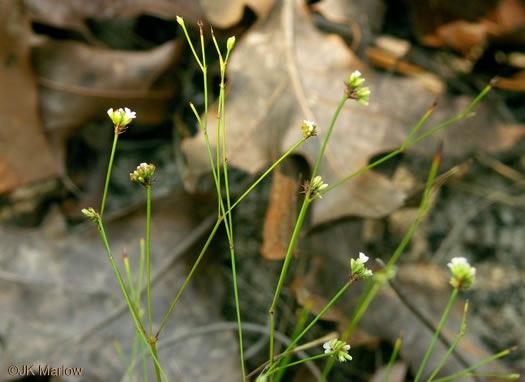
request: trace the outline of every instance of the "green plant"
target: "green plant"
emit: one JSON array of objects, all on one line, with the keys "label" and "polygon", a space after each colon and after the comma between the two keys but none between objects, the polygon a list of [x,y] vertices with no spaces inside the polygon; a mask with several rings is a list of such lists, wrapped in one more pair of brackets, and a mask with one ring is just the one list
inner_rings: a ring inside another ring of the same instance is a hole
[{"label": "green plant", "polygon": [[[309,181],[304,182],[304,198],[282,267],[269,312],[270,327],[269,334],[270,341],[268,362],[259,368],[258,381],[280,379],[284,369],[311,360],[330,357],[321,379],[326,378],[335,360],[342,362],[353,359],[348,353],[350,346],[347,342],[350,335],[379,289],[395,276],[395,264],[426,214],[441,157],[439,150],[434,157],[417,217],[384,269],[374,274],[365,265],[369,258],[361,252],[358,258],[349,260],[349,278],[339,291],[312,321],[307,326],[304,318],[296,333],[284,352],[278,355],[274,355],[274,318],[276,308],[305,217],[311,204],[321,202],[324,195],[342,184],[388,160],[441,129],[457,121],[471,116],[471,110],[492,87],[488,85],[461,114],[439,125],[416,138],[416,134],[436,106],[430,108],[398,149],[332,185],[326,184],[318,173],[325,150],[340,113],[346,102],[352,100],[363,106],[368,106],[370,90],[363,86],[366,80],[357,70],[349,76],[342,93],[342,97],[324,137],[317,160]],[[236,42],[234,37],[228,39],[224,58],[212,31],[212,38],[219,58],[220,70],[220,87],[218,103],[216,130],[216,154],[214,158],[208,136],[208,73],[202,23],[200,29],[201,56],[198,55],[189,36],[182,18],[176,18],[184,32],[192,52],[202,72],[205,98],[203,116],[199,114],[194,105],[190,105],[205,138],[211,170],[217,193],[217,220],[206,242],[166,314],[159,328],[153,331],[150,286],[150,242],[152,177],[155,171],[155,165],[142,163],[130,175],[130,180],[143,185],[146,189],[147,210],[146,225],[146,240],[141,242],[141,261],[137,288],[131,276],[129,262],[125,256],[125,264],[128,283],[127,287],[113,258],[103,226],[103,215],[118,137],[125,132],[135,117],[135,113],[128,109],[108,110],[108,114],[113,122],[115,132],[100,213],[91,208],[81,210],[97,227],[132,317],[137,331],[131,358],[128,362],[116,340],[115,346],[129,377],[133,378],[132,370],[135,364],[139,345],[144,368],[144,377],[147,381],[146,349],[152,357],[157,381],[168,380],[158,359],[156,345],[161,333],[181,296],[195,272],[219,227],[224,224],[230,252],[234,296],[235,300],[241,370],[243,382],[248,378],[245,368],[241,316],[236,269],[236,259],[232,218],[232,210],[280,163],[309,138],[317,137],[318,127],[315,122],[305,120],[298,128],[298,142],[276,161],[234,202],[231,198],[228,172],[224,90],[227,62]],[[368,284],[349,326],[341,339],[331,339],[324,344],[324,352],[300,361],[290,362],[290,357],[297,349],[296,345],[353,283],[361,280],[367,280]],[[452,259],[450,267],[454,275],[451,283],[454,288],[450,300],[416,377],[418,381],[442,327],[452,303],[460,288],[471,287],[475,271],[465,261]],[[147,300],[146,311],[142,315],[140,293],[144,266],[146,275]],[[400,344],[398,343],[392,356],[390,366],[396,358]],[[466,375],[477,367],[471,367],[453,378]],[[447,355],[451,352],[461,337],[465,329],[463,324],[461,333]],[[446,357],[430,378],[435,376],[446,359]],[[145,326],[145,316],[148,322]]]}]

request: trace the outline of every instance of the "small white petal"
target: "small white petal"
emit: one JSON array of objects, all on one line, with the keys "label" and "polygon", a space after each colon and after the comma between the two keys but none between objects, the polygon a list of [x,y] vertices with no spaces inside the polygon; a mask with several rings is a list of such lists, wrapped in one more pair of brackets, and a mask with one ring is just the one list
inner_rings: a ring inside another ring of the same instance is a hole
[{"label": "small white petal", "polygon": [[356,70],[352,73],[352,77],[359,77],[361,76],[361,72],[357,70]]},{"label": "small white petal", "polygon": [[363,264],[367,262],[369,260],[369,256],[368,258],[364,253],[360,252],[359,255],[359,259]]}]

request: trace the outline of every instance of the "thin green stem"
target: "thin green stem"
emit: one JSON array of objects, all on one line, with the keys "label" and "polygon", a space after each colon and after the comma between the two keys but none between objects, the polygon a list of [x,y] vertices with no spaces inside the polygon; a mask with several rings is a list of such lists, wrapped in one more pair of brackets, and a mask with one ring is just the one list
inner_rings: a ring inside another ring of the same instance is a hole
[{"label": "thin green stem", "polygon": [[348,99],[346,92],[340,102],[333,116],[327,132],[324,138],[320,153],[319,154],[311,178],[312,179],[316,177],[320,166],[321,161],[324,155],[325,150],[336,121],[345,103]]},{"label": "thin green stem", "polygon": [[[369,165],[331,185],[322,191],[321,192],[322,195],[332,190],[342,184],[370,169],[391,158],[403,152],[406,148],[410,147],[447,126],[464,118],[470,117],[469,112],[492,88],[489,84],[459,115],[449,120],[437,125],[437,126],[426,132],[419,137],[408,141],[408,138],[400,148],[390,153]],[[428,116],[428,111],[411,132],[409,136],[413,136]]]},{"label": "thin green stem", "polygon": [[468,373],[461,376],[461,378],[466,377],[490,377],[490,380],[497,380],[504,379],[513,380],[517,380],[520,378],[520,374],[502,374],[485,372],[481,372],[479,373]]},{"label": "thin green stem", "polygon": [[136,294],[129,264],[129,259],[124,249],[123,251],[123,255],[125,268],[126,272],[132,300],[135,301],[136,297]]},{"label": "thin green stem", "polygon": [[451,380],[468,376],[471,372],[493,361],[503,357],[509,354],[515,350],[515,347],[512,347],[487,358],[476,364],[468,368],[467,368],[460,372],[450,376],[437,379],[433,382],[443,382]]},{"label": "thin green stem", "polygon": [[115,131],[113,144],[108,167],[105,185],[102,201],[100,212],[100,219],[102,219],[105,207],[109,184],[111,173],[113,162],[117,144],[118,139],[118,135]]},{"label": "thin green stem", "polygon": [[453,303],[458,293],[458,289],[455,288],[452,293],[446,308],[437,327],[431,342],[430,346],[429,346],[421,364],[415,378],[414,382],[418,382],[419,381],[433,349],[437,340],[439,334],[444,324],[449,313]]},{"label": "thin green stem", "polygon": [[305,138],[303,137],[293,146],[275,162],[247,189],[237,200],[226,213],[229,213],[256,187],[267,175],[271,173],[275,167],[279,164],[294,151],[305,141]]},{"label": "thin green stem", "polygon": [[213,229],[201,251],[193,266],[185,280],[166,315],[155,336],[155,339],[159,337],[160,333],[165,325],[173,310],[178,301],[186,287],[197,268],[202,258],[209,246],[215,234],[221,223],[221,219],[218,219]]},{"label": "thin green stem", "polygon": [[410,133],[400,148],[402,150],[404,150],[407,146],[407,145],[412,139],[422,125],[435,109],[437,104],[433,104],[427,111],[424,116],[423,116],[415,127]]},{"label": "thin green stem", "polygon": [[141,342],[141,348],[142,360],[144,376],[144,382],[148,382],[147,364],[145,354],[144,348],[144,344],[145,343]]},{"label": "thin green stem", "polygon": [[163,376],[166,381],[168,380],[159,363],[157,358],[153,352],[148,340],[146,332],[142,324],[132,301],[131,300],[120,273],[111,253],[111,252],[104,229],[102,221],[98,220],[97,224],[98,228],[100,234],[110,261],[114,270],[116,276],[118,280],[129,309],[133,320],[142,339],[147,348],[152,356],[153,359]]},{"label": "thin green stem", "polygon": [[146,258],[147,296],[147,306],[149,326],[149,335],[152,336],[152,320],[151,297],[151,293],[150,289],[151,285],[150,274],[150,242],[151,208],[151,185],[146,186],[147,194],[147,220],[146,243]]},{"label": "thin green stem", "polygon": [[281,271],[280,277],[277,286],[272,304],[269,311],[270,317],[270,355],[269,364],[271,369],[273,361],[274,350],[273,345],[274,329],[273,320],[278,299],[283,285],[296,243],[298,239],[300,231],[310,203],[308,196],[309,192],[308,190],[306,195],[293,232]]},{"label": "thin green stem", "polygon": [[450,356],[462,337],[463,337],[465,332],[466,326],[466,319],[468,308],[468,299],[465,304],[464,309],[460,331],[452,345],[450,347],[445,355],[434,371],[431,375],[427,382],[431,382],[445,363],[449,356]]},{"label": "thin green stem", "polygon": [[142,283],[144,270],[145,260],[145,241],[142,237],[140,240],[140,260],[139,271],[138,286],[137,290],[138,292],[136,296],[136,303],[137,309],[140,309],[141,299]]},{"label": "thin green stem", "polygon": [[[146,253],[147,295],[147,304],[149,327],[149,340],[153,355],[157,358],[156,348],[156,344],[157,338],[153,338],[153,324],[152,319],[151,296],[150,264],[151,230],[151,191],[152,187],[150,183],[149,185],[146,185],[147,195],[147,215],[146,248]],[[154,363],[155,371],[158,382],[160,382],[161,378],[160,371],[158,363]]]},{"label": "thin green stem", "polygon": [[279,371],[289,367],[298,365],[303,363],[306,362],[315,360],[332,356],[335,353],[331,352],[333,353],[325,353],[314,356],[307,358],[294,362],[288,364],[277,368],[270,372],[270,371],[265,374],[268,376],[270,376]]},{"label": "thin green stem", "polygon": [[199,59],[197,54],[194,48],[191,40],[184,24],[183,22],[182,24],[180,24],[184,32],[189,45],[196,60],[201,70],[204,70],[204,66],[203,65]]},{"label": "thin green stem", "polygon": [[[388,264],[383,272],[385,277],[388,277],[393,267],[419,225],[422,221],[428,207],[430,191],[435,178],[442,153],[438,152],[434,157],[427,181],[426,186],[419,209],[417,217],[397,248]],[[382,281],[378,281],[377,274],[367,288],[360,301],[357,310],[343,336],[343,341],[347,341],[356,325],[358,323],[382,285]],[[324,369],[320,381],[325,381],[328,374],[333,366],[334,362],[331,358]]]},{"label": "thin green stem", "polygon": [[[330,301],[321,311],[311,322],[288,346],[284,352],[285,353],[292,349],[295,345],[317,322],[340,297],[348,288],[353,282],[351,278],[337,293]],[[272,370],[278,363],[277,362],[270,367],[266,375],[270,375]]]},{"label": "thin green stem", "polygon": [[[222,154],[224,181],[226,194],[227,208],[231,212],[231,204],[229,186],[228,169],[226,152],[225,113],[225,96],[224,92],[225,82],[225,73],[226,67],[224,63],[214,35],[212,34],[213,40],[218,51],[221,65],[221,77],[219,99],[219,108],[217,114],[218,119],[217,124],[217,154],[218,152],[217,160],[219,160],[220,132],[222,132]],[[246,374],[244,360],[243,340],[242,331],[242,322],[240,312],[240,308],[238,292],[235,255],[233,233],[233,221],[231,213],[226,214],[224,205],[220,193],[219,194],[220,208],[222,208],[223,215],[225,219],[224,223],[227,231],[230,248],[234,294],[235,299],[240,351],[240,357],[242,376],[243,381],[246,381]],[[219,168],[219,161],[216,166]],[[220,172],[218,177],[220,180]]]},{"label": "thin green stem", "polygon": [[[273,365],[273,358],[274,354],[273,343],[274,330],[273,323],[273,317],[275,313],[275,310],[287,272],[303,222],[309,206],[312,201],[310,197],[311,191],[311,183],[306,193],[305,198],[294,229],[285,258],[272,304],[269,311],[270,317],[270,369]],[[311,179],[314,179],[317,174],[322,158],[332,131],[342,108],[345,102],[348,98],[345,92],[335,112],[323,141],[321,149],[319,153],[315,167],[312,174]]]},{"label": "thin green stem", "polygon": [[[291,337],[293,340],[302,331],[306,323],[306,321],[311,310],[311,307],[313,303],[313,299],[308,299],[302,310],[293,333]],[[281,370],[275,375],[274,382],[279,382],[282,378],[286,370]],[[285,356],[280,363],[283,366],[288,365],[291,359],[291,354]]]},{"label": "thin green stem", "polygon": [[402,336],[400,335],[395,342],[391,357],[390,358],[383,380],[383,382],[388,382],[392,369],[396,359],[397,359],[397,355],[399,351],[402,340]]},{"label": "thin green stem", "polygon": [[[150,338],[150,344],[152,352],[151,354],[154,355],[158,360],[158,357],[156,347],[156,339],[154,339]],[[160,370],[156,363],[155,364],[155,370],[157,381],[159,382],[161,381],[161,377]]]},{"label": "thin green stem", "polygon": [[[351,322],[343,335],[342,340],[343,341],[347,342],[353,330],[362,317],[366,311],[369,305],[381,287],[381,284],[375,281],[371,281],[371,287],[361,300],[356,312],[353,317]],[[319,381],[325,381],[335,362],[335,359],[330,359],[324,369],[321,377]]]}]

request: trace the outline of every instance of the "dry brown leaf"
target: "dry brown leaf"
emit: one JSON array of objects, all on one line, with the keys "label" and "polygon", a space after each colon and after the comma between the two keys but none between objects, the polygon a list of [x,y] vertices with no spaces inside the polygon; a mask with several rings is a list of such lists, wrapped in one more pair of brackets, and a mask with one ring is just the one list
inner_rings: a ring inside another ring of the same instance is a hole
[{"label": "dry brown leaf", "polygon": [[262,256],[269,260],[284,260],[295,224],[297,212],[296,204],[299,186],[297,181],[285,175],[277,168],[273,173],[268,209],[264,220],[263,241],[261,252]]},{"label": "dry brown leaf", "polygon": [[[320,145],[344,90],[344,82],[354,69],[362,70],[372,93],[368,109],[349,101],[343,109],[333,132],[319,173],[329,185],[365,166],[373,156],[390,151],[400,146],[412,128],[435,100],[435,94],[425,89],[414,79],[394,77],[369,71],[358,61],[339,36],[320,33],[312,24],[309,12],[302,2],[292,1],[292,12],[283,12],[283,1],[278,1],[266,23],[251,31],[236,46],[229,63],[229,76],[232,80],[226,100],[226,119],[228,139],[228,162],[250,173],[258,173],[272,161],[275,149],[282,154],[300,139],[302,120],[314,119],[320,127],[320,137],[310,139],[295,152],[303,155],[312,167],[315,163]],[[402,205],[405,195],[386,177],[373,171],[369,171],[325,195],[321,203],[313,203],[313,225],[350,215],[377,217],[384,216]],[[444,141],[445,155],[463,156],[481,148],[491,151],[504,150],[525,133],[523,126],[512,130],[499,125],[497,115],[490,109],[478,105],[476,109],[482,116],[461,123],[417,145],[413,150],[427,156],[436,148],[436,139]],[[200,175],[209,172],[209,162],[202,133],[182,144],[188,159],[186,185],[190,190]],[[462,96],[443,99],[426,126],[448,119],[460,113],[472,101],[471,97]],[[209,129],[210,142],[215,142],[215,129]],[[295,40],[291,46],[290,37],[293,31]],[[296,63],[298,76],[293,68]],[[294,15],[290,23],[289,13]]]},{"label": "dry brown leaf", "polygon": [[59,169],[43,134],[40,121],[38,116],[37,91],[35,79],[29,61],[29,41],[30,27],[20,2],[10,0],[0,3],[0,60],[2,64],[0,68],[0,151],[0,193],[4,193],[24,184],[48,177],[59,175]]},{"label": "dry brown leaf", "polygon": [[132,52],[109,50],[74,42],[59,42],[48,39],[41,39],[33,48],[33,62],[40,86],[40,104],[44,127],[51,130],[75,128],[93,119],[102,118],[109,107],[121,107],[123,102],[128,107],[137,112],[137,121],[153,124],[164,120],[167,103],[174,94],[174,81],[162,81],[159,85],[158,80],[167,73],[173,73],[173,66],[178,50],[178,45],[174,40],[149,51],[141,52]]},{"label": "dry brown leaf", "polygon": [[150,14],[173,19],[178,15],[183,16],[187,22],[194,23],[205,17],[198,1],[172,0],[91,0],[87,2],[83,1],[57,0],[28,0],[25,3],[31,13],[31,18],[36,21],[57,27],[73,29],[88,33],[85,26],[86,19],[111,19],[131,17],[141,14]]},{"label": "dry brown leaf", "polygon": [[206,18],[211,24],[220,28],[228,28],[237,24],[242,18],[247,6],[257,17],[257,23],[261,23],[265,20],[274,4],[275,0],[198,0],[206,16]]}]

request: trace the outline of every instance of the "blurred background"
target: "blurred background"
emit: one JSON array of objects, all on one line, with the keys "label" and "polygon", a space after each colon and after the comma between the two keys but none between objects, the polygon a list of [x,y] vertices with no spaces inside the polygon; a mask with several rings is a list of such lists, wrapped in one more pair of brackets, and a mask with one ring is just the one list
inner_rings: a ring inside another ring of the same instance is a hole
[{"label": "blurred background", "polygon": [[[145,190],[129,181],[129,175],[141,161],[157,164],[153,194],[152,268],[154,325],[159,326],[216,220],[216,198],[204,141],[188,103],[204,112],[203,79],[175,16],[182,16],[196,47],[200,52],[198,21],[203,21],[209,80],[210,126],[214,126],[220,75],[217,53],[210,37],[212,27],[224,55],[229,35],[238,39],[227,66],[226,119],[231,191],[235,199],[274,161],[300,139],[303,119],[316,121],[321,135],[303,145],[235,209],[233,218],[247,367],[253,371],[268,355],[267,316],[302,197],[301,186],[313,167],[323,137],[344,90],[344,82],[355,69],[361,71],[372,92],[368,108],[348,101],[337,123],[319,174],[330,185],[399,147],[422,116],[436,104],[421,132],[460,114],[495,76],[494,89],[473,109],[474,115],[448,126],[393,159],[335,189],[312,205],[277,311],[279,347],[292,335],[299,315],[308,306],[310,320],[347,280],[350,258],[362,253],[387,261],[414,220],[434,153],[443,144],[444,152],[429,213],[398,264],[397,289],[383,288],[351,338],[353,362],[335,367],[329,380],[379,381],[398,335],[405,336],[391,382],[412,378],[433,335],[401,297],[406,295],[419,312],[437,323],[450,294],[446,264],[453,257],[464,256],[478,269],[475,289],[461,295],[443,334],[452,341],[458,330],[465,298],[470,300],[467,334],[442,375],[449,375],[513,345],[517,350],[486,370],[525,373],[523,324],[525,316],[525,155],[525,2],[521,0],[309,0],[89,0],[2,0],[0,12],[0,380],[49,381],[109,381],[130,380],[112,342],[116,339],[129,356],[135,334],[123,297],[95,228],[80,213],[81,208],[99,208],[114,131],[105,110],[127,106],[137,112],[137,118],[119,139],[104,220],[115,259],[123,267],[121,252],[126,249],[134,277],[139,277],[139,239],[145,235]],[[235,381],[240,374],[229,248],[221,228],[169,322],[159,344],[159,357],[171,380]],[[356,284],[343,297],[305,341],[347,328],[363,287]],[[15,364],[82,367],[83,377],[10,377],[8,367]],[[315,381],[322,363],[290,370],[282,381]],[[430,363],[437,364],[448,348],[440,345]]]}]

